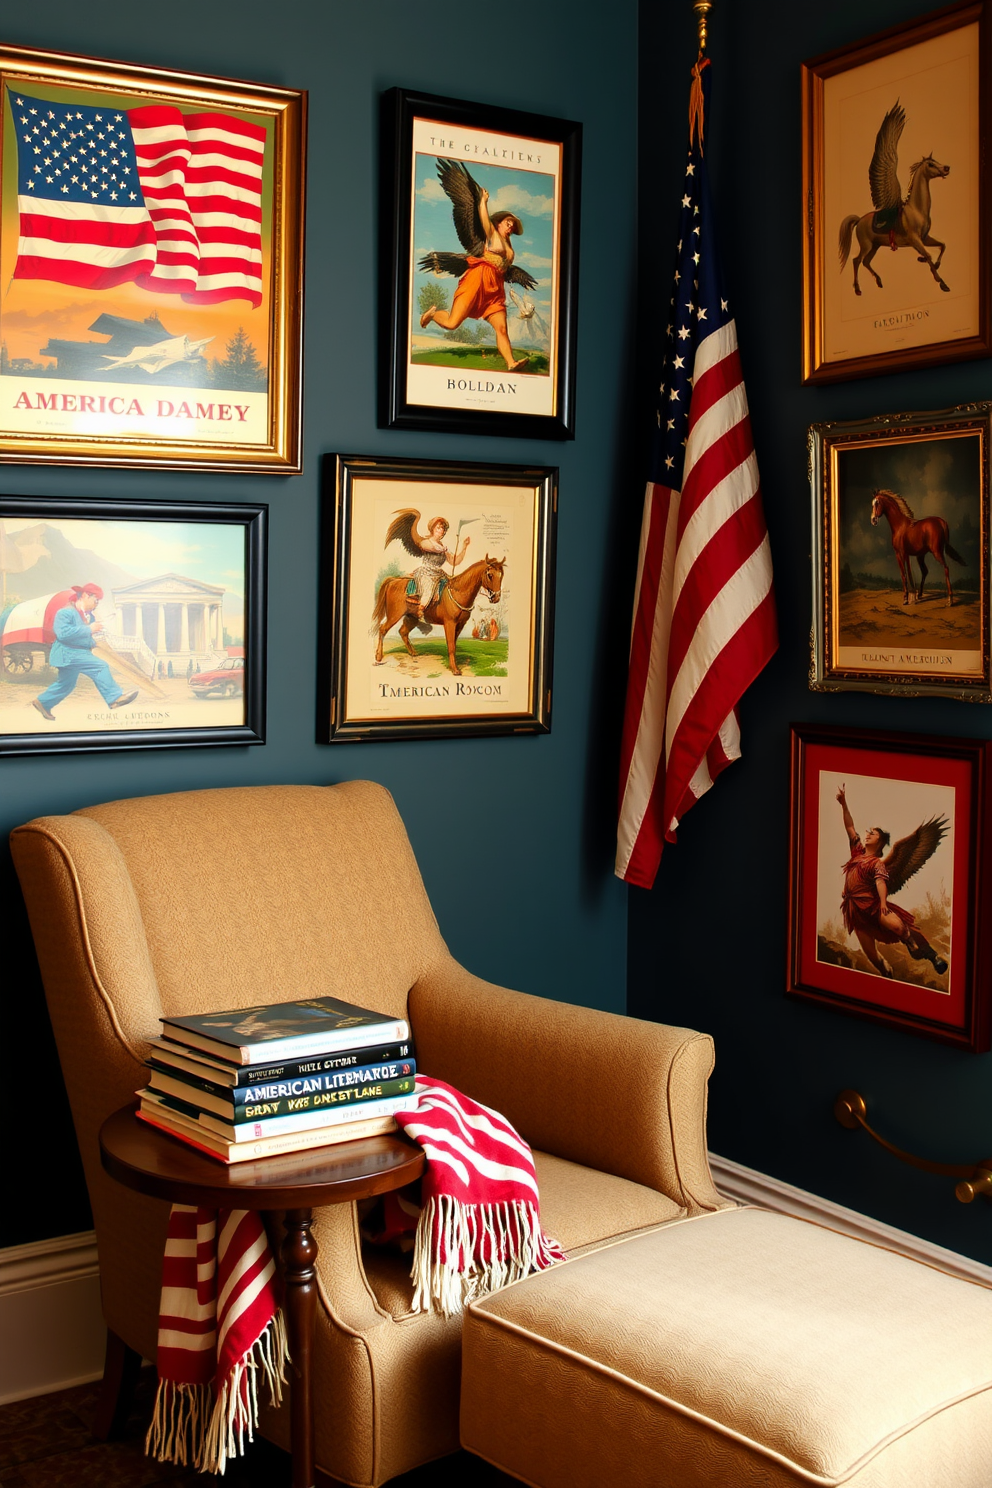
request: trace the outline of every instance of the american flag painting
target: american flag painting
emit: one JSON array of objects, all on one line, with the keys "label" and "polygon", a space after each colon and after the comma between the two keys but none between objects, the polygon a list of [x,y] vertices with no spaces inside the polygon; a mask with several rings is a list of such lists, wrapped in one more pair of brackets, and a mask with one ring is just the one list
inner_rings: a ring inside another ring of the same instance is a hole
[{"label": "american flag painting", "polygon": [[187,303],[207,304],[242,298],[256,308],[262,301],[262,191],[266,128],[243,118],[219,112],[184,113],[172,105],[150,104],[130,109],[54,102],[7,90],[17,143],[19,238],[14,278],[43,280],[97,290],[131,282],[150,291],[180,294]]},{"label": "american flag painting", "polygon": [[617,876],[634,885],[652,887],[665,843],[675,841],[680,820],[728,764],[740,756],[738,701],[777,647],[770,553],[734,321],[717,264],[703,150],[704,99],[708,103],[710,65],[702,57],[694,69],[690,111],[690,141],[681,206],[680,236],[639,552],[621,757]]}]

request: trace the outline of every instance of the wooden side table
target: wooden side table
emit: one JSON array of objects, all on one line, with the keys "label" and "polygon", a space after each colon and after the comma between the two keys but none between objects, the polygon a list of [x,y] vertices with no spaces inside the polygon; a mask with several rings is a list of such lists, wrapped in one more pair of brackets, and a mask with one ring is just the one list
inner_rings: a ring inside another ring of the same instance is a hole
[{"label": "wooden side table", "polygon": [[362,1199],[402,1187],[421,1176],[425,1155],[400,1135],[385,1135],[227,1167],[136,1119],[133,1104],[116,1111],[100,1130],[101,1160],[106,1171],[119,1182],[146,1195],[188,1205],[285,1212],[285,1235],[280,1254],[292,1372],[291,1413],[292,1488],[314,1488],[315,1473],[311,1365],[311,1351],[316,1304],[315,1262],[318,1248],[310,1230],[314,1207]]}]

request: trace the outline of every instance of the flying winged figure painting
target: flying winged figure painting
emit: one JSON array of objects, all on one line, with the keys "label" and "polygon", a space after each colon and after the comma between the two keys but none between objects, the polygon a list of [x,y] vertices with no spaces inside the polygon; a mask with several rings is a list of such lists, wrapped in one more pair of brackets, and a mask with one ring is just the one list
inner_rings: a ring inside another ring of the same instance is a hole
[{"label": "flying winged figure painting", "polygon": [[490,216],[488,208],[489,192],[475,180],[462,161],[439,157],[436,170],[442,188],[451,202],[454,226],[464,252],[458,253],[433,250],[420,258],[419,269],[436,275],[449,274],[459,277],[450,311],[431,306],[421,316],[421,329],[433,322],[447,330],[454,330],[467,319],[486,320],[493,328],[498,348],[510,372],[525,367],[527,357],[515,358],[507,330],[506,282],[528,290],[537,288],[537,280],[514,263],[514,252],[510,238],[523,232],[521,219],[509,211],[497,211]]},{"label": "flying winged figure painting", "polygon": [[893,969],[877,949],[877,943],[902,944],[912,959],[929,961],[940,976],[949,966],[918,928],[913,915],[893,902],[889,895],[898,892],[935,853],[949,829],[946,817],[932,817],[898,840],[884,856],[891,834],[877,826],[866,832],[863,840],[856,830],[843,784],[837,794],[852,854],[843,869],[845,877],[841,907],[845,928],[856,937],[865,955],[879,975],[892,979]]},{"label": "flying winged figure painting", "polygon": [[[882,289],[882,280],[871,263],[879,248],[886,245],[893,251],[907,246],[916,251],[920,263],[926,263],[941,290],[950,292],[938,271],[947,245],[931,235],[931,179],[948,177],[951,168],[935,160],[932,152],[911,164],[909,191],[904,199],[898,175],[898,147],[906,122],[905,110],[897,100],[884,117],[878,131],[868,175],[874,211],[860,216],[852,213],[842,221],[839,236],[839,259],[843,271],[851,251],[852,235],[856,231],[859,249],[853,265],[854,294],[861,295],[858,273],[862,264]],[[927,251],[928,247],[937,247],[940,251],[935,262]]]}]

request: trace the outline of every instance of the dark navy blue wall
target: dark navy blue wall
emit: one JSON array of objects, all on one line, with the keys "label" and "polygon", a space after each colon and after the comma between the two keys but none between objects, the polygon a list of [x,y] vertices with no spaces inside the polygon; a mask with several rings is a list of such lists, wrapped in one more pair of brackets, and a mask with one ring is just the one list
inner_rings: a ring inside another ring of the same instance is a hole
[{"label": "dark navy blue wall", "polygon": [[[734,5],[717,2],[713,18],[714,106],[707,139],[725,267],[734,301],[774,555],[782,650],[745,699],[742,718],[744,761],[731,768],[685,822],[678,845],[667,852],[653,892],[632,890],[629,926],[629,1013],[704,1028],[717,1038],[717,1068],[711,1088],[710,1131],[712,1150],[987,1262],[992,1261],[992,1211],[982,1202],[965,1209],[953,1199],[953,1183],[902,1167],[862,1135],[845,1132],[832,1119],[833,1097],[846,1085],[862,1090],[877,1126],[899,1145],[939,1161],[968,1161],[992,1154],[992,1055],[976,1056],[783,997],[787,887],[788,725],[794,720],[984,738],[992,735],[992,710],[948,700],[911,700],[809,692],[810,526],[805,433],[810,422],[910,409],[937,409],[992,394],[992,366],[982,361],[813,389],[800,384],[801,288],[800,62],[926,11],[917,0],[832,0],[832,4],[789,7],[767,0]],[[642,6],[641,61],[641,179],[646,375],[662,308],[667,305],[671,243],[686,133],[687,73],[695,52],[682,6]]]},{"label": "dark navy blue wall", "polygon": [[[615,733],[627,617],[605,623],[613,558],[608,528],[633,473],[622,465],[629,408],[635,219],[637,9],[634,0],[611,5],[608,32],[567,23],[568,8],[552,0],[529,0],[518,28],[504,14],[477,6],[448,19],[404,0],[348,5],[341,0],[174,0],[167,25],[143,8],[52,0],[41,9],[22,7],[4,18],[4,41],[306,88],[311,92],[306,306],[305,474],[290,479],[4,467],[0,472],[3,493],[264,502],[270,504],[269,741],[265,747],[16,759],[0,761],[0,837],[30,817],[131,795],[226,785],[374,778],[392,790],[407,824],[443,931],[454,954],[481,975],[527,991],[619,1011],[624,1007],[626,892],[612,877]],[[380,91],[398,85],[584,121],[585,185],[579,335],[578,438],[570,444],[386,432],[375,428],[375,373],[377,102]],[[322,747],[313,743],[318,602],[316,552],[322,455],[337,451],[560,464],[554,731],[547,737]],[[85,1228],[90,1221],[28,931],[8,858],[0,861],[2,980],[0,1008],[4,1038],[5,1197],[0,1246]],[[64,1187],[55,1209],[43,1205],[54,1169]]]}]

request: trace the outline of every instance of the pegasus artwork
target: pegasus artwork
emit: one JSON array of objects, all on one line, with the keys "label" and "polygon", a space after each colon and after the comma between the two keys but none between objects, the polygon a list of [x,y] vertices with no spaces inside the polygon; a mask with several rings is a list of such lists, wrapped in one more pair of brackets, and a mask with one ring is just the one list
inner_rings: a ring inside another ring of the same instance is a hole
[{"label": "pegasus artwork", "polygon": [[869,963],[880,976],[893,978],[893,968],[878,951],[878,944],[901,944],[912,960],[928,961],[939,976],[947,972],[948,965],[916,924],[915,916],[894,902],[890,896],[899,892],[937,851],[949,829],[946,817],[934,815],[889,847],[890,833],[876,826],[861,835],[856,831],[843,784],[837,793],[851,854],[843,869],[844,881],[841,908],[845,930],[856,938]]},{"label": "pegasus artwork", "polygon": [[[907,247],[917,252],[919,262],[927,264],[934,279],[942,291],[950,292],[939,271],[946,245],[931,234],[931,180],[947,178],[951,168],[937,161],[931,153],[915,161],[910,168],[909,190],[904,198],[898,174],[898,147],[906,122],[905,110],[897,100],[884,116],[876,137],[874,151],[868,172],[873,211],[860,216],[852,213],[842,221],[839,236],[839,259],[842,272],[851,253],[852,235],[856,234],[859,250],[853,262],[853,285],[855,294],[860,296],[859,269],[864,266],[882,289],[882,280],[871,263],[880,247],[887,246],[894,252]],[[928,251],[929,247],[940,249],[935,261]]]},{"label": "pegasus artwork", "polygon": [[476,181],[462,161],[440,157],[437,162],[438,181],[451,203],[453,222],[463,253],[432,250],[419,259],[419,269],[437,276],[450,275],[459,278],[450,310],[432,304],[422,314],[420,324],[423,330],[432,322],[449,332],[457,329],[467,318],[489,322],[508,371],[519,371],[526,367],[528,357],[516,357],[509,338],[507,323],[506,284],[516,285],[526,291],[536,289],[538,282],[515,262],[511,237],[523,234],[523,222],[514,213],[506,211],[488,212],[489,192]]}]

